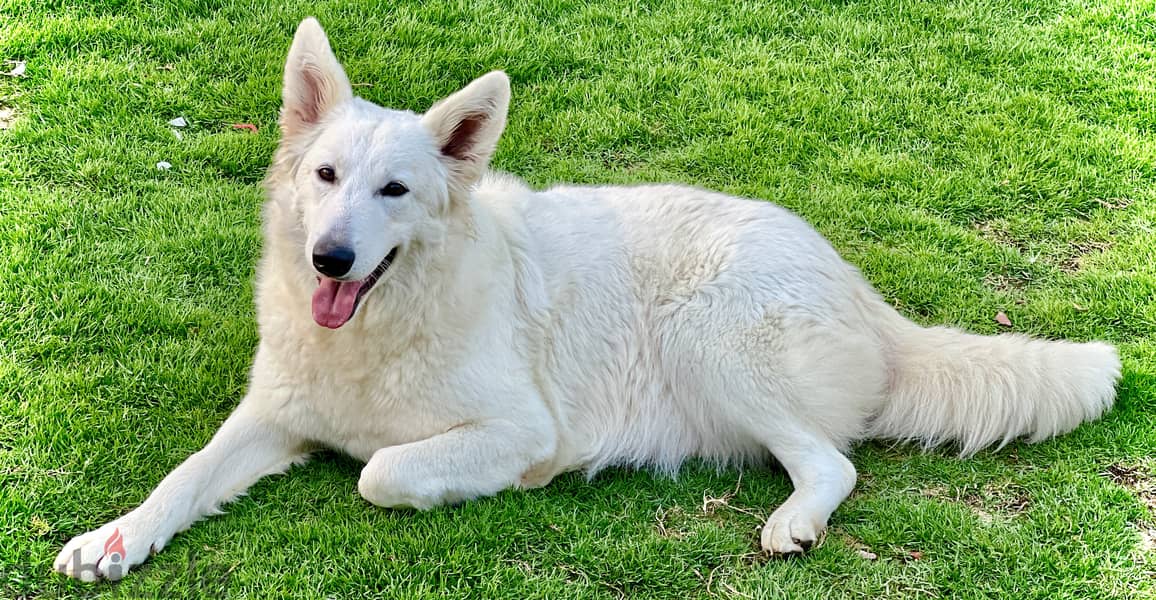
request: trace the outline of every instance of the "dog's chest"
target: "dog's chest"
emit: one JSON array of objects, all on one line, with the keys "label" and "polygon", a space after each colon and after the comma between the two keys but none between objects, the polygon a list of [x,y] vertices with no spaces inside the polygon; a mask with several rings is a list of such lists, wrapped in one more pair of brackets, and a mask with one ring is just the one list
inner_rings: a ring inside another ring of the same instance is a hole
[{"label": "dog's chest", "polygon": [[379,448],[421,440],[446,431],[462,422],[463,413],[445,374],[438,376],[427,361],[413,354],[383,357],[362,348],[347,352],[299,353],[301,360],[289,360],[281,376],[291,387],[290,400],[277,410],[277,419],[306,438],[366,461]]}]

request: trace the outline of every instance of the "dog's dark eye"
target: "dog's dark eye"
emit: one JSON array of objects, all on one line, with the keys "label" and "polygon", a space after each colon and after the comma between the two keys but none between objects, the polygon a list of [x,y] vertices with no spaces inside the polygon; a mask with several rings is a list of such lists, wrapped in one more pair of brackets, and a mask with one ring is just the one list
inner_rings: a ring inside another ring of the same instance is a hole
[{"label": "dog's dark eye", "polygon": [[379,194],[385,196],[394,197],[403,195],[409,191],[405,185],[398,181],[392,181],[379,190]]},{"label": "dog's dark eye", "polygon": [[335,171],[332,167],[328,166],[322,166],[316,170],[318,176],[322,181],[330,183],[334,181],[336,176]]}]

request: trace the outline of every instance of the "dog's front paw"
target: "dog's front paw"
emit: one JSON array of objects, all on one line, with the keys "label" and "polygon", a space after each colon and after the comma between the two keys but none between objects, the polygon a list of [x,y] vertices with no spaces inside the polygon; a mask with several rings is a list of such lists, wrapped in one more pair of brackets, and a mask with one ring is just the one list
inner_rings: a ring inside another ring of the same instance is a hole
[{"label": "dog's front paw", "polygon": [[56,571],[87,582],[95,581],[101,578],[118,580],[125,576],[131,568],[143,563],[152,553],[160,550],[169,539],[138,522],[131,513],[98,529],[78,536],[69,541],[57,556],[53,566]]},{"label": "dog's front paw", "polygon": [[425,510],[444,503],[443,494],[438,491],[438,486],[407,462],[404,456],[394,448],[385,448],[377,451],[363,469],[358,484],[358,489],[361,496],[372,504],[387,508],[414,508],[420,510]]}]

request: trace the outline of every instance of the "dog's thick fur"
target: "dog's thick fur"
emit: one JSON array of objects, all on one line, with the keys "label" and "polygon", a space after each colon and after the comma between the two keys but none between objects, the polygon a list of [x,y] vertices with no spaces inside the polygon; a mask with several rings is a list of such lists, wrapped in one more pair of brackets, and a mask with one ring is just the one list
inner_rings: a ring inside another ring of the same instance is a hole
[{"label": "dog's thick fur", "polygon": [[[281,144],[268,177],[264,254],[256,284],[260,334],[248,394],[207,446],[174,470],[138,510],[66,544],[56,569],[82,578],[117,577],[264,475],[282,471],[318,446],[334,447],[366,462],[357,489],[373,505],[425,508],[493,494],[506,488],[542,486],[560,472],[629,464],[674,471],[688,456],[729,463],[773,457],[787,470],[796,491],[769,517],[760,542],[771,553],[800,552],[813,542],[855,483],[856,471],[843,453],[858,439],[891,438],[934,444],[955,440],[966,454],[1027,435],[1033,442],[1067,431],[1110,408],[1121,366],[1111,345],[1032,340],[1018,335],[982,337],[947,328],[923,328],[903,318],[812,228],[782,207],[682,186],[562,187],[536,192],[514,178],[485,172],[505,123],[510,85],[504,73],[489,73],[421,115],[384,109],[356,98],[317,21],[300,24],[286,65]],[[331,278],[312,267],[310,256],[324,244],[345,246],[357,256],[347,274]],[[122,535],[126,555],[114,566],[104,544],[116,530]],[[385,265],[385,272],[353,312],[354,292]],[[392,180],[409,189],[401,195],[380,192]],[[331,166],[333,182],[318,170]]]}]

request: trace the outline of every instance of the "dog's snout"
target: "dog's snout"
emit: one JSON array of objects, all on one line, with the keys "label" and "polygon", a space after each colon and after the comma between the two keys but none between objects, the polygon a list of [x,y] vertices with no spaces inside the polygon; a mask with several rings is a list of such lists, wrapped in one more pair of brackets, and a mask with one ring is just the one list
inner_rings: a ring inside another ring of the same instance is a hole
[{"label": "dog's snout", "polygon": [[345,275],[351,270],[355,261],[355,254],[352,249],[344,246],[333,245],[322,242],[315,245],[312,257],[313,265],[318,272],[329,277],[337,278]]}]

